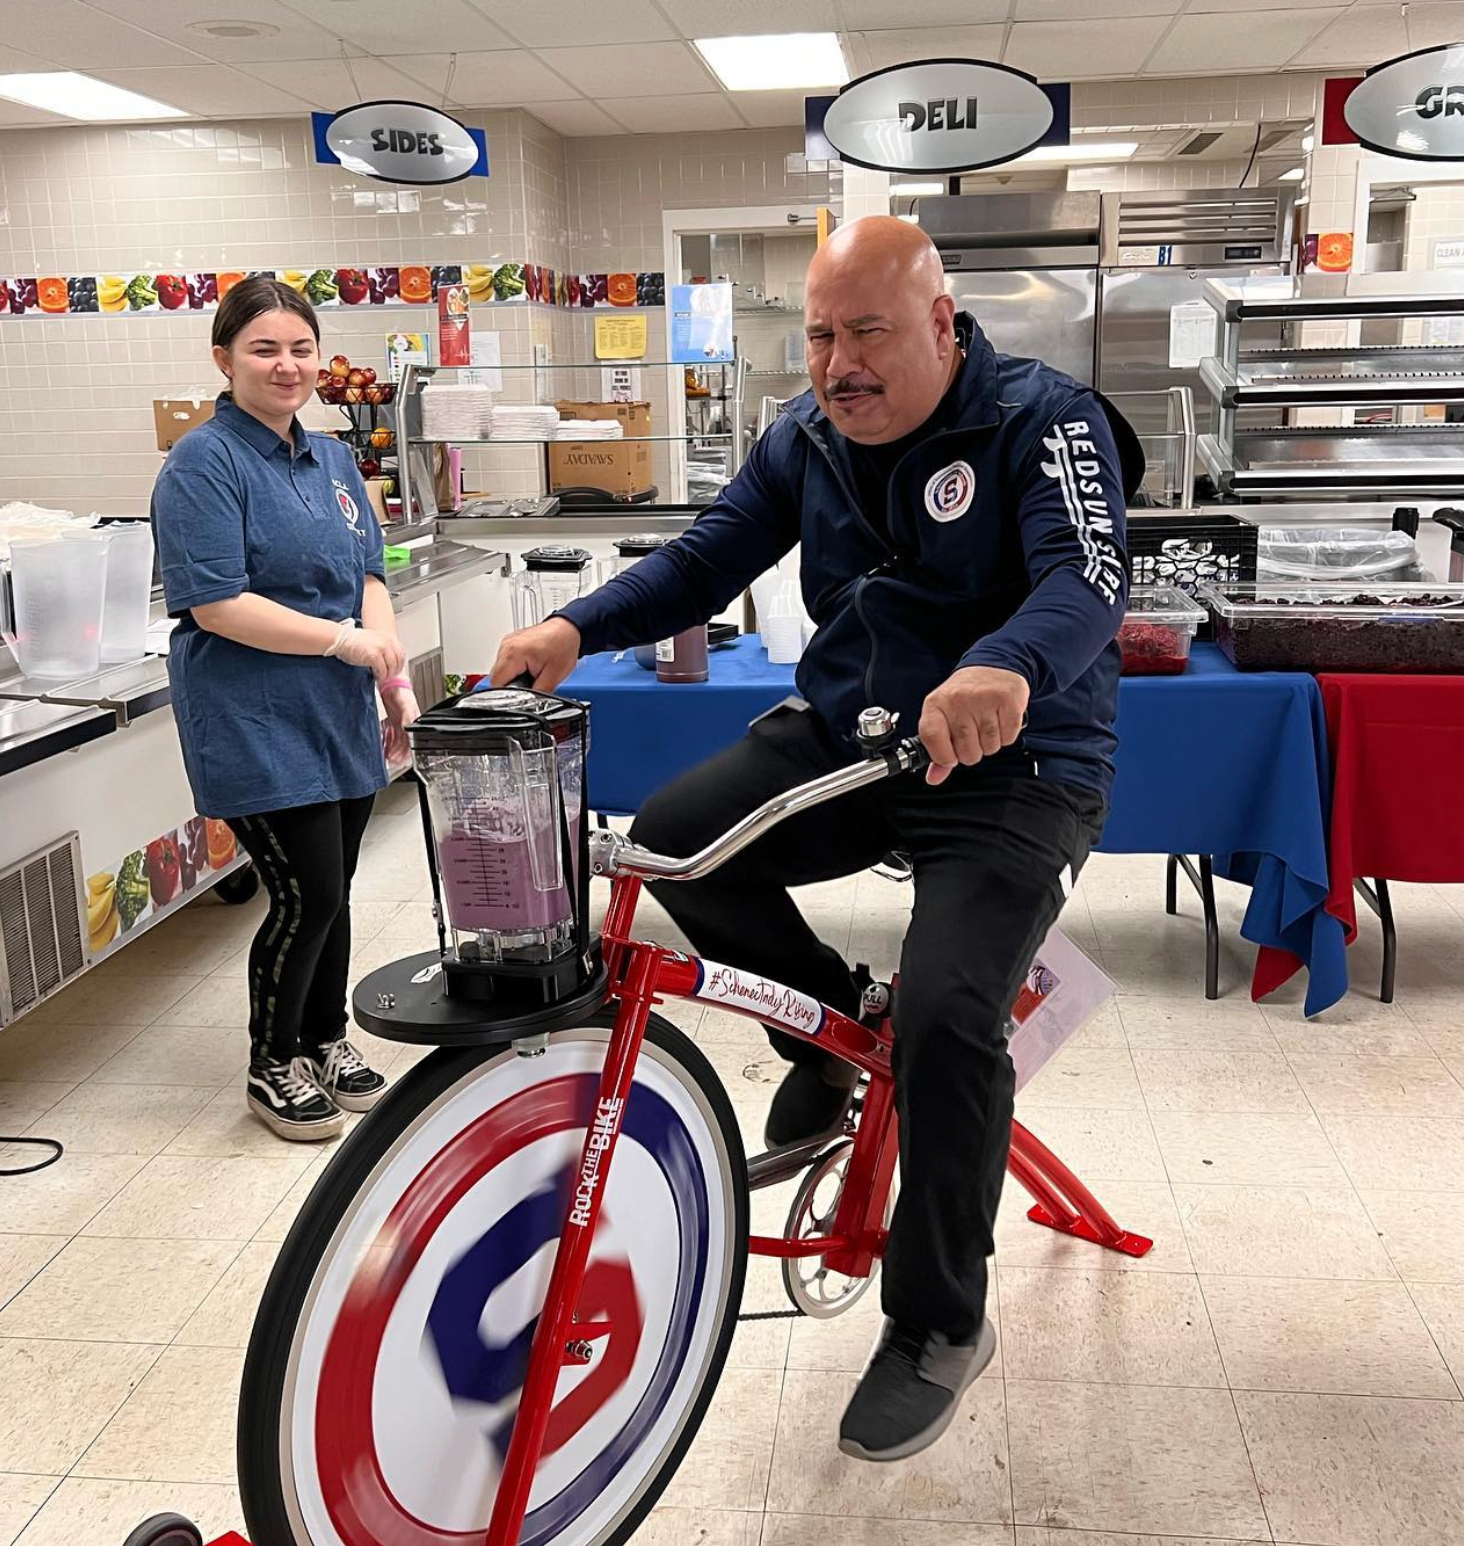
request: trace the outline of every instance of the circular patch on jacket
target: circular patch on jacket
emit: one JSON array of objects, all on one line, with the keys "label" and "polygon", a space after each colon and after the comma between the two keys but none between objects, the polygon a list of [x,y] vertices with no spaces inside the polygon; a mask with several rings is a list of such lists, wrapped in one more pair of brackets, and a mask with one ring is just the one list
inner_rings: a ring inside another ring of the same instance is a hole
[{"label": "circular patch on jacket", "polygon": [[925,507],[932,518],[939,522],[954,521],[966,513],[973,501],[975,490],[975,476],[972,468],[966,461],[958,461],[936,472],[927,483],[925,491]]}]

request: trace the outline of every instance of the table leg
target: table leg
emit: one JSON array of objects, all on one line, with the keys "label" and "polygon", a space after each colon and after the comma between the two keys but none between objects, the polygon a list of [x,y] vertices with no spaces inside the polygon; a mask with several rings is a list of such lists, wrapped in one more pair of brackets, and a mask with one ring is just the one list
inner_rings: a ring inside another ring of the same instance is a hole
[{"label": "table leg", "polygon": [[1370,886],[1365,879],[1355,878],[1354,887],[1380,921],[1383,936],[1384,958],[1380,992],[1381,1003],[1393,1003],[1395,995],[1397,952],[1397,938],[1396,927],[1386,880],[1380,877],[1374,880]]},{"label": "table leg", "polygon": [[1201,898],[1206,932],[1206,999],[1213,1001],[1219,998],[1218,982],[1219,968],[1219,930],[1215,899],[1211,856],[1201,854],[1198,870],[1187,855],[1169,855],[1170,872],[1167,881],[1167,891],[1176,904],[1169,911],[1177,911],[1177,899],[1174,895],[1174,867],[1182,868]]},{"label": "table leg", "polygon": [[1167,914],[1172,916],[1177,914],[1178,909],[1177,894],[1177,883],[1179,860],[1177,856],[1169,854],[1166,861],[1166,892],[1165,909]]}]

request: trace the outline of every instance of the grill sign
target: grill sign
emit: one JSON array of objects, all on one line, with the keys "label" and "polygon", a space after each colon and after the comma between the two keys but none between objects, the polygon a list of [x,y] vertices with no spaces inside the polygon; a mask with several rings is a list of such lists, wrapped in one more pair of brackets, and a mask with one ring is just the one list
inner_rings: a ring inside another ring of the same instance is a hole
[{"label": "grill sign", "polygon": [[423,104],[400,101],[381,101],[357,105],[334,115],[325,126],[323,139],[330,153],[349,171],[381,181],[414,185],[442,184],[460,180],[478,171],[482,147],[471,131],[452,117]]},{"label": "grill sign", "polygon": [[1344,107],[1345,122],[1366,149],[1416,160],[1464,160],[1464,42],[1421,50],[1395,58],[1370,69],[1347,97]]},{"label": "grill sign", "polygon": [[891,67],[853,80],[829,103],[822,130],[842,160],[870,168],[899,172],[951,173],[1002,164],[1040,144],[1053,123],[1053,101],[1032,76],[1005,66],[975,60],[941,59]]}]

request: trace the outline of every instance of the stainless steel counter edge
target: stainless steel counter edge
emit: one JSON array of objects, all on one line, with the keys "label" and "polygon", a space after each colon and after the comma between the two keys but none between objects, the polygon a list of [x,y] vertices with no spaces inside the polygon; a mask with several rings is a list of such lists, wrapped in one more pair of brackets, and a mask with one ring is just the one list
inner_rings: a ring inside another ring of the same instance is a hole
[{"label": "stainless steel counter edge", "polygon": [[[0,776],[81,746],[126,727],[133,720],[172,703],[165,657],[149,656],[71,683],[26,679],[15,669],[0,677],[0,725],[13,724],[12,733],[0,734]],[[388,590],[398,610],[480,574],[508,571],[508,555],[446,540],[415,551],[413,563],[388,570]]]}]

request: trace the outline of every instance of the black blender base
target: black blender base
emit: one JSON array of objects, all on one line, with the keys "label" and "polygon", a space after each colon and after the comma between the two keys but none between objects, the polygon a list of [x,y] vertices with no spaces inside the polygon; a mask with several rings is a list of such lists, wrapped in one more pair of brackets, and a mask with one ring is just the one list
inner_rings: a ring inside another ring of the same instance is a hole
[{"label": "black blender base", "polygon": [[358,1025],[374,1035],[398,1042],[456,1047],[499,1044],[570,1028],[584,1022],[605,1003],[608,977],[597,947],[593,955],[594,973],[582,991],[549,1007],[526,1011],[518,1006],[508,1008],[447,994],[441,958],[437,951],[427,951],[396,961],[371,972],[357,984],[352,997],[352,1013]]}]

